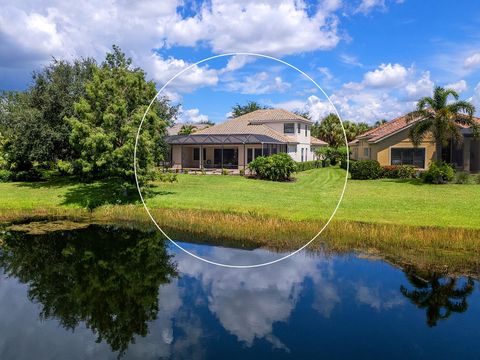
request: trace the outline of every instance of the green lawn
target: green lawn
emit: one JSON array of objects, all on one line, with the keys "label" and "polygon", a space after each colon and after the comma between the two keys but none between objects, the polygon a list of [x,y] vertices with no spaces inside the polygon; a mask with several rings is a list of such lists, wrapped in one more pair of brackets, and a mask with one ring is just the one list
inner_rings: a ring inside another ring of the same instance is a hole
[{"label": "green lawn", "polygon": [[[342,190],[345,172],[337,168],[324,168],[307,171],[297,174],[297,181],[288,183],[278,183],[228,176],[180,175],[178,183],[159,185],[159,195],[149,200],[148,205],[154,207],[187,208],[254,213],[277,216],[293,219],[317,219],[328,218],[335,207]],[[480,228],[480,185],[427,185],[417,180],[397,180],[383,179],[370,181],[348,180],[346,192],[335,219],[339,219],[396,224],[447,226]]]},{"label": "green lawn", "polygon": [[[278,216],[290,219],[325,219],[331,214],[341,193],[345,172],[337,167],[312,170],[298,174],[295,182],[279,183],[249,179],[236,176],[204,175],[179,175],[177,184],[159,184],[155,191],[156,195],[148,200],[148,205],[155,208],[200,209]],[[372,181],[357,181],[349,180],[344,199],[335,218],[339,219],[382,223],[480,228],[480,185],[426,185],[416,180],[409,181],[384,179]],[[102,204],[121,204],[135,201],[137,197],[133,191],[126,195],[123,190],[108,182],[99,182],[85,185],[72,183],[65,180],[58,180],[44,183],[0,183],[0,213],[12,210],[51,208],[72,208],[95,207]],[[139,211],[143,211],[139,203]]]}]

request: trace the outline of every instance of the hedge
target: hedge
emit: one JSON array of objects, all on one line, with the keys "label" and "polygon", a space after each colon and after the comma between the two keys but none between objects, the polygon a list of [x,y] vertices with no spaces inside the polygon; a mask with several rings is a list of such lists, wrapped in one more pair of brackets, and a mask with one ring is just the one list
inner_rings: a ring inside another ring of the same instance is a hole
[{"label": "hedge", "polygon": [[296,168],[297,172],[300,172],[308,170],[322,167],[322,162],[319,160],[312,160],[314,161],[298,162],[296,164]]},{"label": "hedge", "polygon": [[359,160],[350,163],[350,170],[351,178],[357,180],[366,180],[377,179],[382,176],[382,168],[377,160]]}]

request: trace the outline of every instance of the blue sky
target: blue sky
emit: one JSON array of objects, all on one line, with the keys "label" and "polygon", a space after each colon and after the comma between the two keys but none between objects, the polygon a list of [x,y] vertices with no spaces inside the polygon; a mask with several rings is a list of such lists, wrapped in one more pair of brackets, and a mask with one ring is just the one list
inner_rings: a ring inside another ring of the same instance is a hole
[{"label": "blue sky", "polygon": [[[101,61],[112,44],[118,44],[160,87],[177,72],[194,63],[209,56],[233,52],[253,52],[272,56],[288,62],[306,72],[326,91],[344,120],[373,122],[382,118],[391,119],[413,109],[418,98],[431,94],[434,85],[454,87],[462,98],[472,101],[480,109],[480,8],[475,1],[392,0],[258,1],[249,0],[235,1],[220,0],[189,2],[179,0],[141,1],[131,4],[127,1],[89,1],[74,3],[50,0],[46,1],[2,1],[0,16],[0,89],[24,89],[29,85],[31,70],[40,68],[53,57],[70,59],[81,56],[91,56]],[[196,66],[168,86],[165,94],[182,105],[181,121],[224,120],[233,104],[254,100],[270,106],[309,111],[316,120],[333,110],[323,94],[297,72],[275,61],[251,57],[237,56],[218,59]]]}]

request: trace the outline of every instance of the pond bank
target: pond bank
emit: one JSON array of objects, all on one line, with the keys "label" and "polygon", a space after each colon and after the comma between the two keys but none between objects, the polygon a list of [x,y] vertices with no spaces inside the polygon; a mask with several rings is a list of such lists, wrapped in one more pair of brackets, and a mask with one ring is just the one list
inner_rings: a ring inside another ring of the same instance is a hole
[{"label": "pond bank", "polygon": [[[423,269],[468,275],[480,274],[480,230],[456,228],[424,227],[345,221],[332,221],[322,234],[309,245],[308,251],[359,252],[368,256],[379,257],[398,264],[411,264]],[[276,251],[290,251],[298,249],[315,236],[320,229],[325,225],[325,221],[295,221],[264,216],[193,210],[153,209],[152,213],[159,225],[172,239],[201,243],[250,249],[260,247]],[[43,219],[66,219],[84,223],[106,223],[142,229],[155,229],[142,207],[134,205],[106,206],[90,211],[79,209],[51,209],[45,208],[37,210],[4,212],[0,218],[2,222],[18,222],[24,219],[38,220]],[[50,226],[48,231],[56,230],[56,226]]]}]

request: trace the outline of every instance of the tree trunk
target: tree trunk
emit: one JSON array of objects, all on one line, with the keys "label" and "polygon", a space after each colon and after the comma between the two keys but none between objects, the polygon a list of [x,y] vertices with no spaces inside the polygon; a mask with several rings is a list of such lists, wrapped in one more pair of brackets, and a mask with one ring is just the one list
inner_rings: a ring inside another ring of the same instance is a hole
[{"label": "tree trunk", "polygon": [[443,150],[442,141],[438,139],[436,141],[436,160],[437,162],[441,162],[442,160],[442,148]]}]

